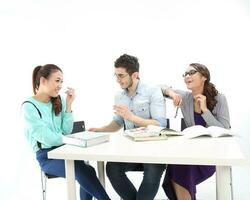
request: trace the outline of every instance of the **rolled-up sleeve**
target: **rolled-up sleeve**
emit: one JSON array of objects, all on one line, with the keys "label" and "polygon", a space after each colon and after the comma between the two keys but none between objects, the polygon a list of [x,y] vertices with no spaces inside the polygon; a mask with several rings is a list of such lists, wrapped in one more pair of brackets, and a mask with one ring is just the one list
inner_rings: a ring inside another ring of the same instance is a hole
[{"label": "rolled-up sleeve", "polygon": [[150,107],[151,118],[157,120],[160,124],[160,126],[165,127],[166,127],[167,123],[166,116],[166,109],[165,100],[163,96],[162,92],[160,88],[156,87],[157,88],[153,88],[152,91]]},{"label": "rolled-up sleeve", "polygon": [[125,125],[124,124],[124,122],[123,118],[117,115],[114,115],[113,120],[119,124],[121,126]]}]

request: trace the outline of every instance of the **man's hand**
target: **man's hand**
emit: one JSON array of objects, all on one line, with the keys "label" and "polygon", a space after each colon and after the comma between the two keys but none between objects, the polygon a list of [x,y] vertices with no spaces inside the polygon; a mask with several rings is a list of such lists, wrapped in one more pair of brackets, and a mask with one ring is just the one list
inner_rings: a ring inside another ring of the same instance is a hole
[{"label": "man's hand", "polygon": [[114,132],[118,131],[121,127],[118,123],[113,120],[114,121],[112,121],[107,125],[102,127],[96,128],[89,128],[88,131],[97,132]]},{"label": "man's hand", "polygon": [[101,132],[101,129],[99,128],[89,128],[88,131],[97,132]]},{"label": "man's hand", "polygon": [[127,120],[132,121],[132,119],[134,115],[129,109],[127,106],[123,105],[114,105],[115,114],[116,114],[120,116],[124,119]]}]

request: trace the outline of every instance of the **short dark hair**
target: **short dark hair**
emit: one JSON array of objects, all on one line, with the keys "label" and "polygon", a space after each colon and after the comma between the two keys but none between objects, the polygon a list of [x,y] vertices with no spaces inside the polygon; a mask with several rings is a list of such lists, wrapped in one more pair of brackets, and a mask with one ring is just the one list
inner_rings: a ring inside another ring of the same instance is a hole
[{"label": "short dark hair", "polygon": [[115,68],[125,68],[128,74],[129,73],[130,75],[135,72],[139,72],[139,65],[138,58],[127,54],[124,54],[122,55],[116,60],[114,64]]}]

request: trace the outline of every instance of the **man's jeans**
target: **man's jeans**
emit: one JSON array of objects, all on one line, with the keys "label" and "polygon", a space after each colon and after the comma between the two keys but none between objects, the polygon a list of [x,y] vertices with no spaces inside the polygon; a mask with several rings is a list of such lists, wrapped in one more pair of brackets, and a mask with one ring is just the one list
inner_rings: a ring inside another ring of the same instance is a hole
[{"label": "man's jeans", "polygon": [[[153,200],[157,193],[159,187],[160,181],[162,174],[166,167],[166,165],[164,164],[153,164],[131,163],[109,162],[108,162],[106,166],[106,172],[109,179],[112,185],[115,190],[123,200]],[[138,192],[132,183],[128,178],[126,174],[129,171],[143,171],[144,173],[143,179],[138,190]]]}]

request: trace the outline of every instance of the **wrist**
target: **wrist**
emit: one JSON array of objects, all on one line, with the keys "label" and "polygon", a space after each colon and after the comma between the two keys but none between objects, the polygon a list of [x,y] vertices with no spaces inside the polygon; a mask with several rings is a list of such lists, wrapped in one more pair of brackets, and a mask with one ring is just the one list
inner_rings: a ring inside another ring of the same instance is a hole
[{"label": "wrist", "polygon": [[66,106],[66,111],[67,113],[71,113],[72,111],[71,106]]},{"label": "wrist", "polygon": [[174,98],[175,92],[173,90],[169,89],[167,91],[167,95],[172,98]]},{"label": "wrist", "polygon": [[136,118],[137,116],[133,114],[128,118],[128,122],[129,121],[134,123],[136,120]]},{"label": "wrist", "polygon": [[202,111],[202,113],[204,113],[208,111],[208,108],[201,109]]}]

